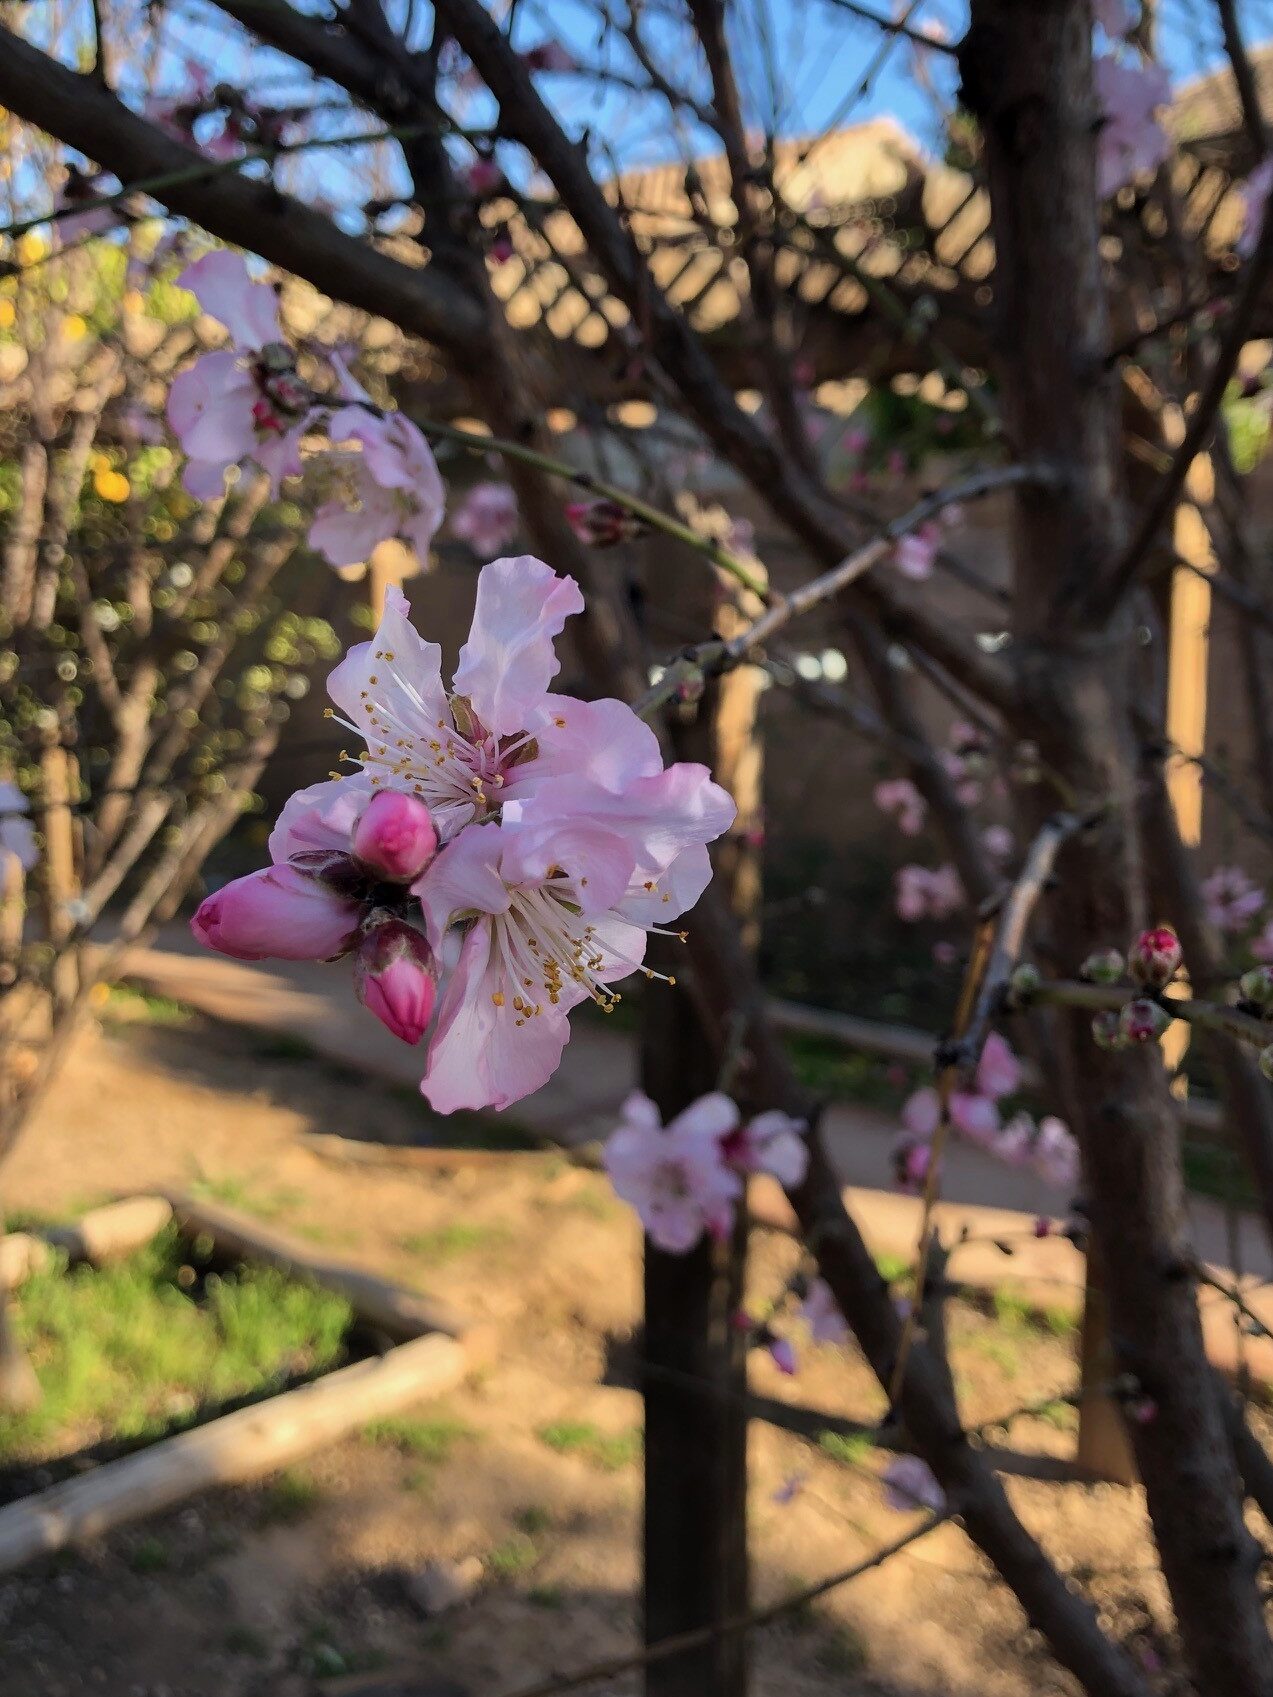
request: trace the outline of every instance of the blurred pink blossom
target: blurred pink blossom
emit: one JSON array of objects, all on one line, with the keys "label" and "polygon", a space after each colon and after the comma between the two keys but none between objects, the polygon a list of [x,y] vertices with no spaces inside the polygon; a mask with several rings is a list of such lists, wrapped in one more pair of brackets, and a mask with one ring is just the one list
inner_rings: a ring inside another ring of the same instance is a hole
[{"label": "blurred pink blossom", "polygon": [[1171,100],[1170,76],[1163,66],[1106,54],[1094,59],[1094,80],[1102,117],[1097,144],[1097,188],[1100,199],[1106,199],[1138,175],[1157,169],[1171,155],[1171,141],[1155,114]]},{"label": "blurred pink blossom", "polygon": [[880,781],[876,784],[873,794],[874,803],[880,811],[894,816],[899,829],[909,837],[921,832],[925,819],[927,804],[913,782],[905,777]]},{"label": "blurred pink blossom", "polygon": [[454,510],[451,519],[451,529],[454,535],[467,544],[480,559],[491,559],[504,552],[513,542],[518,531],[519,513],[516,495],[509,484],[495,481],[477,483],[464,495]]}]

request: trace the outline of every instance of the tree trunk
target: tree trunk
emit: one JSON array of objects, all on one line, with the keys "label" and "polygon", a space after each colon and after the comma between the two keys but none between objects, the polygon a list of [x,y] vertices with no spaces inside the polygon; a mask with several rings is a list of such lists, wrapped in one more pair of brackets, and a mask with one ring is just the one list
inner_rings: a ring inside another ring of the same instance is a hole
[{"label": "tree trunk", "polygon": [[[1063,851],[1052,906],[1067,971],[1094,945],[1126,945],[1146,920],[1144,865],[1136,801],[1140,772],[1133,724],[1135,633],[1127,604],[1099,625],[1085,611],[1115,564],[1124,539],[1116,382],[1105,366],[1108,330],[1095,183],[1096,106],[1091,69],[1092,14],[1087,0],[974,0],[971,29],[959,53],[965,101],[983,123],[996,255],[997,360],[1008,436],[1020,458],[1049,463],[1062,474],[1055,485],[1021,490],[1015,501],[1013,642],[1020,707],[1015,727],[1033,739],[1077,808],[1100,811],[1095,824]],[[1105,1272],[1112,1349],[1118,1370],[1133,1377],[1149,1417],[1131,1427],[1134,1450],[1190,1669],[1200,1691],[1242,1697],[1273,1692],[1273,1656],[1256,1589],[1259,1552],[1243,1524],[1238,1476],[1207,1368],[1186,1236],[1178,1122],[1155,1044],[1116,1054],[1095,1047],[1084,1019],[1069,1017],[1061,1028],[1082,1086],[1077,1123],[1096,1249]],[[1022,812],[1037,821],[1054,801],[1037,789],[1022,796]]]}]

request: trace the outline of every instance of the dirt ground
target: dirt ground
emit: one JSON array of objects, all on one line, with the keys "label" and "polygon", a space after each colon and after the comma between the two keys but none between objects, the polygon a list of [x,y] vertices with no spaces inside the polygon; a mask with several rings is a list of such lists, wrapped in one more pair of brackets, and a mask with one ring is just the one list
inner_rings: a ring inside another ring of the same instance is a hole
[{"label": "dirt ground", "polygon": [[[200,1019],[171,1026],[116,1012],[86,1033],[4,1176],[4,1206],[65,1218],[104,1198],[160,1184],[192,1186],[404,1282],[439,1293],[499,1329],[499,1352],[463,1389],[418,1410],[434,1436],[422,1450],[374,1434],[351,1439],[261,1486],[193,1500],[187,1507],[0,1582],[5,1697],[286,1697],[363,1688],[376,1670],[410,1670],[412,1692],[497,1697],[634,1644],[640,1497],[639,1398],[622,1384],[621,1363],[639,1313],[639,1233],[600,1177],[538,1152],[421,1174],[332,1163],[298,1144],[298,1134],[319,1130],[408,1143],[419,1136],[422,1108],[406,1091],[375,1088],[278,1044]],[[948,1525],[868,1575],[754,1635],[755,1690],[774,1697],[1020,1697],[1072,1692],[960,1529]],[[851,1444],[837,1454],[757,1420],[750,1437],[754,1595],[765,1604],[865,1556],[908,1524],[881,1500],[879,1454]],[[1152,1561],[1138,1492],[1013,1480],[1008,1486],[1022,1516],[1150,1666],[1167,1659],[1165,1597]],[[998,1319],[958,1306],[951,1323],[958,1386],[969,1420],[983,1421],[1072,1386],[1074,1339],[1027,1321],[1007,1303]],[[879,1417],[881,1395],[852,1349],[806,1349],[794,1381],[757,1353],[751,1370],[758,1393],[859,1417]],[[421,1607],[419,1582],[428,1563],[480,1561],[482,1578],[467,1603],[435,1617]],[[1068,1413],[1017,1420],[1010,1430],[1015,1446],[1063,1454],[1074,1441]],[[779,1289],[796,1253],[790,1241],[758,1233],[753,1276],[757,1301]],[[639,1687],[630,1674],[591,1689],[625,1694]],[[102,1434],[70,1433],[67,1451]]]}]

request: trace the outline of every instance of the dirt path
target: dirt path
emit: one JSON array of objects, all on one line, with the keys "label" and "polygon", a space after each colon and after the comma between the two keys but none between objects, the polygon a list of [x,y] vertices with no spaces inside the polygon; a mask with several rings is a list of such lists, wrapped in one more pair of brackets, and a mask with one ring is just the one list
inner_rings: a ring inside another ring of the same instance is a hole
[{"label": "dirt path", "polygon": [[[6,1697],[66,1697],[93,1690],[123,1697],[299,1697],[376,1668],[410,1668],[418,1690],[500,1697],[552,1669],[568,1669],[631,1643],[636,1627],[640,1407],[623,1371],[638,1315],[639,1235],[600,1178],[544,1153],[419,1175],[327,1163],[297,1143],[298,1133],[362,1128],[390,1142],[416,1140],[422,1111],[417,1095],[284,1053],[276,1038],[201,1020],[179,1027],[111,1021],[86,1035],[6,1174],[6,1205],[63,1217],[106,1194],[161,1183],[191,1184],[409,1283],[437,1291],[498,1326],[503,1344],[493,1365],[398,1433],[349,1441],[260,1489],[228,1492],[109,1539],[100,1548],[0,1582]],[[757,1692],[775,1697],[1042,1697],[1069,1691],[957,1529],[947,1527],[886,1567],[757,1637]],[[857,1559],[905,1525],[880,1499],[879,1456],[859,1444],[832,1454],[758,1421],[751,1447],[755,1595],[766,1602]],[[1068,1570],[1089,1580],[1116,1629],[1148,1645],[1166,1618],[1136,1492],[1012,1482],[1013,1498]],[[1007,1303],[1000,1325],[961,1305],[954,1315],[956,1374],[969,1419],[986,1419],[1073,1384],[1073,1337],[1061,1316],[1055,1333],[1029,1323]],[[879,1394],[852,1350],[805,1349],[800,1377],[787,1380],[760,1354],[752,1372],[759,1393],[871,1418],[882,1412]],[[431,1620],[418,1602],[427,1563],[478,1561],[477,1593],[466,1606]],[[778,1290],[796,1252],[790,1241],[761,1233],[752,1274],[758,1302]],[[1012,1442],[1054,1453],[1073,1444],[1069,1413],[1013,1423]],[[601,1688],[635,1692],[631,1677]]]}]

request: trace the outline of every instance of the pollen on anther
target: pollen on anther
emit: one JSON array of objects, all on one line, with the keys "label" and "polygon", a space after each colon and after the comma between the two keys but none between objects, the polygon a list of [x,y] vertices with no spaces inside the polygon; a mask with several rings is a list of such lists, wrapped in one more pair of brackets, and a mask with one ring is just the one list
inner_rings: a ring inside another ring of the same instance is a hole
[{"label": "pollen on anther", "polygon": [[501,1008],[505,1005],[505,997],[502,991],[497,991],[493,993],[491,998],[494,1005]]}]

